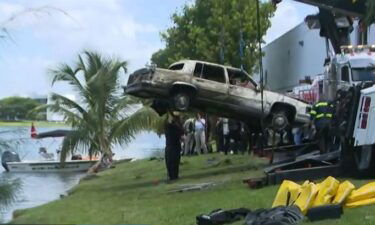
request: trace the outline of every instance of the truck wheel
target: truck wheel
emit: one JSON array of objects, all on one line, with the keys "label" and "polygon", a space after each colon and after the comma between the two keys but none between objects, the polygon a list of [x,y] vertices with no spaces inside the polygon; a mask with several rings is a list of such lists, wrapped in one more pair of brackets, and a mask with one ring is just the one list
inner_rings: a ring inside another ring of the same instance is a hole
[{"label": "truck wheel", "polygon": [[375,157],[373,153],[373,149],[372,145],[367,145],[363,146],[357,147],[354,150],[354,157],[356,165],[356,168],[359,176],[364,177],[373,177],[375,174],[374,167],[375,169]]},{"label": "truck wheel", "polygon": [[273,129],[277,130],[281,130],[285,129],[289,125],[289,121],[287,115],[287,113],[283,110],[278,110],[273,113],[272,114],[272,118],[271,125]]},{"label": "truck wheel", "polygon": [[375,154],[373,154],[373,150],[372,146],[350,147],[350,142],[345,141],[340,145],[342,146],[341,150],[340,169],[341,174],[345,176],[366,177],[374,177],[375,173]]},{"label": "truck wheel", "polygon": [[191,102],[191,98],[190,95],[185,92],[176,92],[172,97],[173,104],[175,109],[179,111],[187,111],[189,107]]}]

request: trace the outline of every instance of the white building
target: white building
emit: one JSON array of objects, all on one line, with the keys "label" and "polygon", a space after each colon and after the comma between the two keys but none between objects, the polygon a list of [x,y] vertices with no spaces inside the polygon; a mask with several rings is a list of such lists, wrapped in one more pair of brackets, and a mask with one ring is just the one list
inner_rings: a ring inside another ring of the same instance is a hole
[{"label": "white building", "polygon": [[[324,61],[327,56],[325,38],[320,37],[319,30],[309,30],[306,23],[302,21],[302,23],[267,45],[264,48],[265,55],[263,61],[264,81],[267,88],[274,91],[283,92],[290,90],[299,84],[299,81],[303,79],[307,76],[314,76],[323,73]],[[351,41],[354,46],[361,43],[357,24],[355,25],[352,33],[351,34]],[[375,25],[369,29],[367,38],[369,44],[375,44]]]}]

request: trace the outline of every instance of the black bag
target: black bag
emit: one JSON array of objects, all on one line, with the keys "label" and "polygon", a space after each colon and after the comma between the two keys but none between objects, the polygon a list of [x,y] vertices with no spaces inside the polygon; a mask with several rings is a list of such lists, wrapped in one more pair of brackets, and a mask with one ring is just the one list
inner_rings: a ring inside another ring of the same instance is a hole
[{"label": "black bag", "polygon": [[209,215],[203,214],[196,217],[197,225],[219,225],[227,223],[231,223],[242,219],[246,217],[247,214],[251,212],[251,210],[244,208],[237,208],[239,209],[234,209],[225,211],[221,209],[217,209],[208,214]]}]

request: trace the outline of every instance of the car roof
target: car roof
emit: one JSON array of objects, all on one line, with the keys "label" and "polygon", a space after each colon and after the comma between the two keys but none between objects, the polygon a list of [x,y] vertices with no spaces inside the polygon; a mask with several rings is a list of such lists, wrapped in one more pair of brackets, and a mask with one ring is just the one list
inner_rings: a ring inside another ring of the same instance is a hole
[{"label": "car roof", "polygon": [[[217,66],[226,67],[224,68],[235,70],[242,71],[241,69],[233,67],[220,64],[208,62],[207,61],[193,60],[182,60],[178,61],[174,63],[172,63],[169,67],[177,64],[184,63],[201,63],[213,65]],[[246,70],[245,72],[247,73]]]}]

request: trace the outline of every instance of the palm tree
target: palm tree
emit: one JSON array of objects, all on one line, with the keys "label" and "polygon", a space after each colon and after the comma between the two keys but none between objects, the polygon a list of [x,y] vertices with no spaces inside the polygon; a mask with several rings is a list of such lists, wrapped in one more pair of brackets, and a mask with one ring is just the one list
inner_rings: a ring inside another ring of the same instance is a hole
[{"label": "palm tree", "polygon": [[[73,87],[79,97],[79,101],[75,101],[56,93],[52,93],[52,99],[54,103],[46,106],[54,112],[62,114],[67,122],[72,126],[72,132],[64,139],[61,152],[61,161],[64,162],[69,152],[72,153],[78,149],[88,152],[90,156],[97,155],[101,155],[101,159],[107,159],[112,163],[112,148],[114,144],[125,144],[131,141],[139,131],[153,129],[157,120],[153,120],[159,116],[149,107],[143,107],[138,100],[128,96],[122,96],[119,80],[121,71],[126,73],[127,69],[127,62],[114,58],[110,58],[102,57],[99,53],[86,51],[78,56],[78,60],[72,67],[67,64],[60,64],[57,69],[50,71],[53,76],[53,80],[52,85],[58,82],[64,82]],[[101,163],[97,163],[88,171],[95,172]]]},{"label": "palm tree", "polygon": [[16,197],[16,193],[20,186],[20,184],[19,180],[15,180],[11,181],[2,179],[0,181],[0,209],[2,209],[6,207],[12,203],[15,199]]}]

